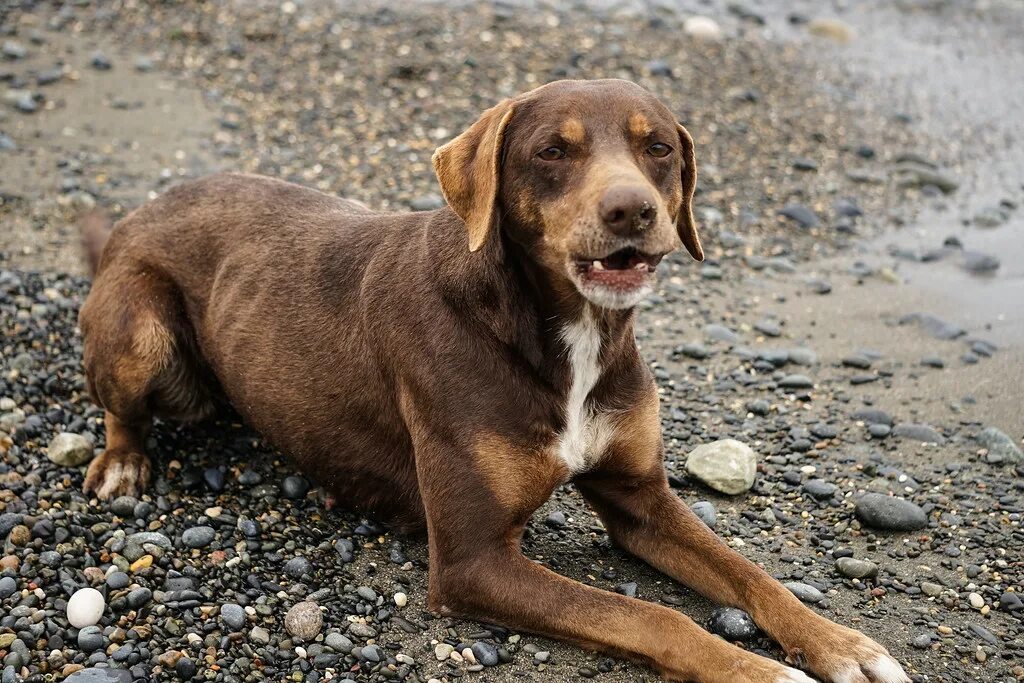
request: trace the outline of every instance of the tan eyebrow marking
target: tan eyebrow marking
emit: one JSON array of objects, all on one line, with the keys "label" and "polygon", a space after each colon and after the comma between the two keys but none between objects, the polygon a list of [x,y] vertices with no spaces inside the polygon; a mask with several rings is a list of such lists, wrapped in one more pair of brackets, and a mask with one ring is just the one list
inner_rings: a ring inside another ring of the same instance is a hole
[{"label": "tan eyebrow marking", "polygon": [[629,121],[629,129],[632,135],[638,138],[645,138],[653,131],[648,120],[642,113],[636,112],[631,115]]},{"label": "tan eyebrow marking", "polygon": [[565,120],[561,128],[560,133],[565,140],[572,144],[582,144],[585,137],[585,130],[582,123],[578,119],[573,118]]}]

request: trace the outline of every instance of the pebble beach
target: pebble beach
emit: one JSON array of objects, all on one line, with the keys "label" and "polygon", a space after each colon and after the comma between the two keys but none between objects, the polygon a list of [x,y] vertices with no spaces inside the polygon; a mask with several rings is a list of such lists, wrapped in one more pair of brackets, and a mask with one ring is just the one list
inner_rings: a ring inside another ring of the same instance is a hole
[{"label": "pebble beach", "polygon": [[[148,439],[155,474],[146,495],[100,503],[81,494],[85,467],[104,446],[103,413],[86,395],[76,314],[88,291],[74,220],[96,205],[119,216],[181,180],[225,169],[263,173],[395,211],[429,210],[442,204],[429,155],[499,99],[558,78],[620,77],[635,81],[662,97],[695,138],[699,171],[696,211],[709,259],[700,265],[677,253],[662,262],[657,292],[640,307],[636,339],[659,385],[667,468],[673,488],[724,541],[763,566],[814,609],[883,643],[917,683],[1007,683],[1024,680],[1024,466],[1021,391],[1024,374],[1024,178],[1011,77],[1024,63],[1024,47],[1011,41],[1024,24],[1019,4],[915,1],[856,6],[809,3],[464,3],[216,2],[164,4],[0,1],[0,562],[0,683],[205,681],[658,681],[646,666],[494,625],[441,617],[427,611],[427,540],[399,534],[332,501],[228,410],[197,426],[158,423]],[[717,607],[613,547],[595,514],[567,484],[530,521],[522,544],[526,556],[578,581],[680,610],[722,637],[771,658],[785,656],[741,611]],[[950,43],[957,26],[973,36]]]}]

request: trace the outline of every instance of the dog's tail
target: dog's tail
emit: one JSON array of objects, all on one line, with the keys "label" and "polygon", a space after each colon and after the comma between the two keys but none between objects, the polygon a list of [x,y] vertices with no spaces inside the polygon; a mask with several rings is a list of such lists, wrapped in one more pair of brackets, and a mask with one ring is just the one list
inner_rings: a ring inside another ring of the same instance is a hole
[{"label": "dog's tail", "polygon": [[79,220],[79,224],[83,248],[89,269],[90,275],[96,275],[102,253],[113,229],[113,222],[107,213],[99,209],[94,209],[83,215]]}]

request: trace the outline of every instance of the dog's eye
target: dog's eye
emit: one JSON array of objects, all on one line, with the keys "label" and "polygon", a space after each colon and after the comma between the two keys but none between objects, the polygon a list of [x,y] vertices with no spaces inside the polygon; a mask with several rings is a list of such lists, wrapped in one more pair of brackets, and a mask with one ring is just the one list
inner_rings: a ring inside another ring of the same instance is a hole
[{"label": "dog's eye", "polygon": [[550,146],[540,151],[537,156],[543,160],[550,161],[560,160],[566,156],[565,150],[556,146]]},{"label": "dog's eye", "polygon": [[647,148],[646,152],[652,156],[661,158],[667,156],[672,150],[671,146],[661,143],[654,143]]}]

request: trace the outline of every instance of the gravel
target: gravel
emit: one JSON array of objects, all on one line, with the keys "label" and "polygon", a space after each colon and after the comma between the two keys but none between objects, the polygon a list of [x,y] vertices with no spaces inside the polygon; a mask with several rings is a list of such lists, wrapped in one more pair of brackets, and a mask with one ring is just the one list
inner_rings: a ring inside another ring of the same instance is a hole
[{"label": "gravel", "polygon": [[[997,389],[933,390],[923,385],[961,371],[961,387],[983,386],[1012,351],[977,344],[971,335],[989,320],[937,305],[916,315],[900,296],[905,267],[942,268],[943,261],[902,263],[899,273],[886,273],[892,258],[851,246],[897,222],[912,224],[916,197],[929,190],[902,189],[889,176],[891,161],[908,148],[927,156],[948,147],[920,137],[897,111],[844,111],[799,50],[781,49],[753,33],[752,20],[733,14],[714,17],[720,36],[697,42],[673,9],[614,11],[596,17],[546,5],[530,12],[470,6],[457,14],[367,7],[339,13],[329,3],[296,3],[292,14],[221,2],[154,5],[148,12],[108,12],[101,2],[24,10],[49,43],[36,48],[28,23],[5,37],[29,48],[25,57],[4,62],[0,181],[0,644],[6,636],[31,680],[452,680],[471,671],[467,648],[489,680],[656,680],[643,666],[497,627],[429,613],[427,545],[344,508],[325,509],[322,493],[229,411],[204,424],[181,427],[160,421],[149,435],[155,473],[149,491],[96,508],[80,493],[84,468],[54,464],[47,447],[62,432],[103,445],[102,411],[86,398],[76,317],[87,286],[70,228],[80,207],[99,202],[117,214],[176,181],[223,167],[267,173],[394,210],[434,208],[442,203],[428,161],[432,150],[499,98],[553,77],[626,76],[661,94],[697,137],[701,170],[697,205],[713,278],[678,254],[664,259],[664,278],[637,318],[641,355],[652,365],[662,399],[665,462],[673,489],[729,544],[796,589],[818,611],[887,645],[921,682],[939,676],[950,683],[1020,678],[1024,573],[1014,559],[1023,539],[1018,424],[984,413]],[[528,523],[524,551],[540,564],[588,584],[678,609],[709,625],[712,607],[615,547],[573,488],[564,486]],[[731,438],[757,453],[750,485],[732,498],[694,485],[686,456],[696,447]],[[94,627],[72,628],[64,615],[75,589],[98,587],[106,604]],[[850,298],[881,299],[889,306],[882,333],[864,331],[873,321],[846,312]],[[103,92],[104,102],[75,115],[77,134],[64,135],[62,120],[77,91]],[[157,134],[130,126],[103,140],[103,122],[122,111],[153,123]],[[742,641],[747,648],[782,660],[783,654],[756,631]],[[797,204],[816,216],[806,228],[777,212]],[[894,426],[925,425],[942,438],[891,435]],[[37,78],[54,60],[39,61],[41,52],[61,56],[62,78]],[[1012,261],[995,251],[959,232],[963,244],[996,252],[1005,262],[987,277],[1002,278]],[[309,622],[294,636],[287,617],[301,604]],[[97,49],[113,67],[105,72],[90,65]],[[826,325],[828,310],[858,324]],[[926,198],[950,203],[968,192]]]}]

